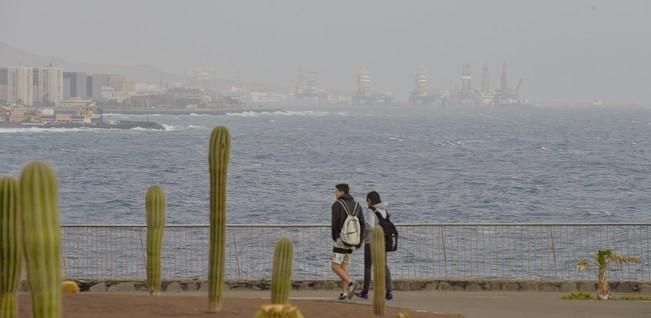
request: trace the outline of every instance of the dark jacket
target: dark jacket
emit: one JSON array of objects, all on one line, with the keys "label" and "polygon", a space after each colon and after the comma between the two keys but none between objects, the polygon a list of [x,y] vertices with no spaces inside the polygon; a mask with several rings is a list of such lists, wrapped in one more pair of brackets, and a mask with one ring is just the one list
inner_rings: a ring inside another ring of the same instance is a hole
[{"label": "dark jacket", "polygon": [[[339,237],[347,216],[346,212],[341,204],[335,201],[331,208],[332,212],[331,225],[331,230],[332,240],[336,241]],[[361,234],[360,232],[360,244],[356,247],[360,248],[364,240],[365,226],[365,221],[364,216],[363,209],[361,205],[357,204],[357,211],[356,209],[358,220],[359,218]],[[355,208],[356,202],[352,196],[347,194],[341,197],[341,198],[345,203],[351,213],[356,213],[352,211]]]}]

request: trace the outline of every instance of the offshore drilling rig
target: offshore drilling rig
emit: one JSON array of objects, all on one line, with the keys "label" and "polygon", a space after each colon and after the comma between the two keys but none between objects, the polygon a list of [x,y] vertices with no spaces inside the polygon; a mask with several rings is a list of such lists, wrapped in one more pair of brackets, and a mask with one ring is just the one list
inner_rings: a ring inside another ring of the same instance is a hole
[{"label": "offshore drilling rig", "polygon": [[461,83],[461,89],[450,93],[442,98],[442,104],[447,105],[522,105],[527,104],[526,100],[520,97],[520,90],[523,80],[519,80],[515,88],[511,89],[508,85],[507,70],[507,65],[503,63],[500,79],[500,85],[498,89],[492,88],[488,66],[484,65],[482,73],[480,89],[473,89],[472,84],[472,74],[470,64],[465,64],[462,66]]},{"label": "offshore drilling rig", "polygon": [[409,103],[412,104],[429,105],[434,104],[438,99],[440,97],[434,94],[429,91],[428,84],[429,79],[426,72],[424,67],[422,66],[417,69],[415,76],[415,88],[411,93],[409,97]]},{"label": "offshore drilling rig", "polygon": [[383,105],[391,103],[392,99],[391,95],[387,93],[379,93],[371,91],[371,82],[370,75],[366,66],[367,65],[363,65],[357,75],[357,89],[356,93],[352,97],[352,103],[355,105]]}]

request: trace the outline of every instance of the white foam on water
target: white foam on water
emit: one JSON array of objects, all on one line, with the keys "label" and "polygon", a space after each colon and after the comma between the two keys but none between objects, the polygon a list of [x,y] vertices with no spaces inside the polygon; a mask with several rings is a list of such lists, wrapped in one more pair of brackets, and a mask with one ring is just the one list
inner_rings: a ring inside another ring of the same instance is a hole
[{"label": "white foam on water", "polygon": [[251,117],[274,116],[290,116],[313,117],[321,117],[331,115],[348,116],[348,113],[345,112],[333,113],[321,111],[313,111],[283,111],[263,112],[259,112],[249,111],[234,113],[226,113],[227,116],[240,117]]}]

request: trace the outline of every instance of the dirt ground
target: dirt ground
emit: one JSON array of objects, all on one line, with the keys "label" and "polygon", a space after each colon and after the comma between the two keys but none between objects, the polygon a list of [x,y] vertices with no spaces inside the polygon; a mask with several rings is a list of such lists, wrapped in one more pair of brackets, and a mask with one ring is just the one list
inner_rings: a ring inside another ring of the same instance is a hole
[{"label": "dirt ground", "polygon": [[[165,295],[157,297],[133,294],[81,294],[77,295],[65,295],[63,301],[65,318],[123,318],[134,317],[139,318],[162,317],[181,317],[185,318],[218,317],[222,318],[249,317],[253,318],[258,308],[268,301],[260,299],[249,299],[225,298],[223,311],[218,314],[207,313],[207,297],[193,296],[171,296]],[[373,317],[372,306],[337,302],[299,300],[290,302],[298,306],[306,318],[354,318]],[[28,294],[20,294],[19,299],[19,318],[31,318],[31,300]],[[460,316],[452,316],[409,311],[409,318],[455,318]],[[394,308],[387,307],[387,318],[398,317],[398,312],[405,312]]]}]

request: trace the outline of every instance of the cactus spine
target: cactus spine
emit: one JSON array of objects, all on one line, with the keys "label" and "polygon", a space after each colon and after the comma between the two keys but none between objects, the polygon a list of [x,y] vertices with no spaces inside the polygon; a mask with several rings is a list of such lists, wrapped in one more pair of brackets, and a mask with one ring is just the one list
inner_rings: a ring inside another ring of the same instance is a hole
[{"label": "cactus spine", "polygon": [[163,235],[166,219],[165,208],[166,210],[166,199],[164,191],[160,186],[154,185],[149,188],[146,195],[146,210],[147,232],[147,284],[150,294],[156,296],[160,295],[161,285],[161,252]]},{"label": "cactus spine", "polygon": [[16,293],[20,279],[22,251],[20,249],[20,224],[18,203],[19,205],[18,184],[14,178],[4,178],[0,180],[0,318],[15,318],[17,313],[16,302]]},{"label": "cactus spine", "polygon": [[44,162],[35,161],[28,164],[22,171],[19,184],[19,189],[21,197],[21,210],[23,246],[28,278],[32,299],[32,318],[61,318],[61,255],[59,215],[57,199],[57,183],[55,175],[51,168]]},{"label": "cactus spine", "polygon": [[288,302],[289,291],[291,286],[292,260],[293,260],[293,242],[288,238],[281,238],[276,244],[274,255],[271,288],[271,304],[287,304]]},{"label": "cactus spine", "polygon": [[383,228],[377,226],[372,230],[371,253],[372,257],[374,293],[373,297],[374,313],[375,317],[384,317],[385,313],[385,274],[386,262],[385,239]]},{"label": "cactus spine", "polygon": [[279,305],[273,304],[275,305],[264,305],[259,309],[255,315],[255,318],[303,318],[303,316],[299,309],[295,306],[285,304],[283,305]]},{"label": "cactus spine", "polygon": [[209,300],[210,310],[214,312],[221,311],[222,303],[224,282],[226,217],[227,179],[228,164],[230,155],[230,143],[231,139],[229,131],[226,127],[221,126],[213,129],[210,140],[209,153],[210,189],[210,242],[209,265]]}]

